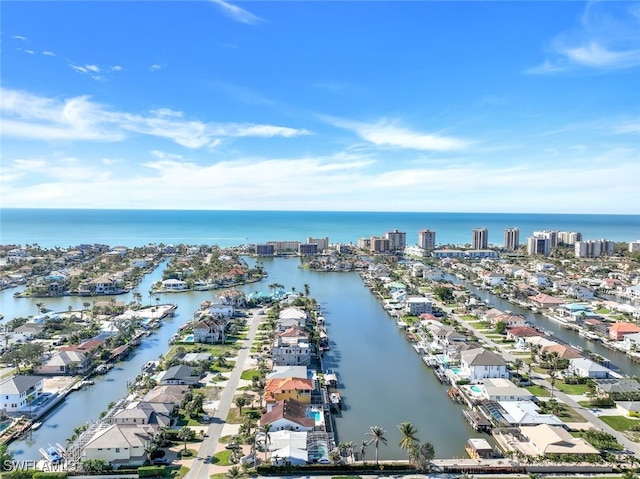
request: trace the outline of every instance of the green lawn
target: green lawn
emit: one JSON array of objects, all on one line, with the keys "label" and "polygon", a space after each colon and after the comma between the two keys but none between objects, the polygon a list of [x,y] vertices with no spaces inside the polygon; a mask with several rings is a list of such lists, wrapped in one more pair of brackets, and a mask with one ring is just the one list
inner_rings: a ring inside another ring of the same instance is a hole
[{"label": "green lawn", "polygon": [[600,419],[611,427],[618,431],[623,432],[627,431],[636,426],[640,426],[640,419],[633,419],[623,416],[613,415],[611,416],[599,416],[599,420]]},{"label": "green lawn", "polygon": [[566,394],[573,395],[581,395],[585,393],[589,390],[588,386],[585,384],[566,384],[562,382],[556,382],[555,388],[561,391]]},{"label": "green lawn", "polygon": [[229,460],[230,456],[232,452],[231,450],[225,450],[215,454],[212,459],[211,463],[220,466],[228,466],[232,464]]},{"label": "green lawn", "polygon": [[526,389],[538,397],[550,397],[550,392],[543,387],[539,385],[530,385],[532,386],[527,386]]},{"label": "green lawn", "polygon": [[251,380],[255,376],[261,376],[258,370],[256,369],[248,369],[250,370],[246,370],[241,373],[241,379],[246,380]]},{"label": "green lawn", "polygon": [[474,316],[470,315],[463,315],[465,316],[461,316],[461,319],[465,321],[473,322],[474,321],[478,321],[478,318]]},{"label": "green lawn", "polygon": [[179,479],[183,478],[189,471],[191,469],[185,466],[180,466],[179,468],[170,466],[165,469],[165,477],[168,477],[172,479]]}]

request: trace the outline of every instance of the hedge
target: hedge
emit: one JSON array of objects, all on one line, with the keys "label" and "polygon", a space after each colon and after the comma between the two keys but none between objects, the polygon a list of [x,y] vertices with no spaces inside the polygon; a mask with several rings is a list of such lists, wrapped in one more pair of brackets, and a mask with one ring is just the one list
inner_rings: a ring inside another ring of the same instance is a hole
[{"label": "hedge", "polygon": [[166,466],[143,466],[138,468],[138,475],[140,478],[147,477],[157,477],[165,475]]},{"label": "hedge", "polygon": [[67,479],[69,473],[65,472],[61,471],[62,472],[37,472],[33,475],[33,479]]},{"label": "hedge", "polygon": [[35,469],[27,469],[23,470],[15,470],[10,472],[6,472],[1,475],[2,479],[32,479],[35,473],[40,472]]},{"label": "hedge", "polygon": [[298,473],[306,475],[310,473],[325,474],[345,474],[350,475],[350,473],[372,473],[379,474],[382,472],[388,472],[395,471],[408,473],[412,473],[416,472],[415,468],[409,464],[393,463],[386,463],[377,465],[373,463],[348,465],[332,464],[315,464],[300,466],[279,466],[263,464],[257,466],[256,471],[258,475],[281,475],[284,473]]}]

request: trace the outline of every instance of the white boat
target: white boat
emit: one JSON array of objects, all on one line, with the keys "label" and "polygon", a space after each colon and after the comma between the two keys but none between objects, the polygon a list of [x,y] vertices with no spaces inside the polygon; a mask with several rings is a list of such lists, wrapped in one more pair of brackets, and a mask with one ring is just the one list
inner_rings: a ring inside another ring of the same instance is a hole
[{"label": "white boat", "polygon": [[34,422],[31,426],[31,430],[37,430],[42,424],[42,422]]}]

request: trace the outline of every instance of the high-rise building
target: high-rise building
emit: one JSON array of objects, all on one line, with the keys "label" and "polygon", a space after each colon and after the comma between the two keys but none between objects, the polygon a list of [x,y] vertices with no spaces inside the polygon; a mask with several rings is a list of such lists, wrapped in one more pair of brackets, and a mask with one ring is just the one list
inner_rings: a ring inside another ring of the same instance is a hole
[{"label": "high-rise building", "polygon": [[582,233],[578,232],[570,232],[564,231],[562,232],[558,232],[558,243],[568,245],[575,245],[575,243],[583,239]]},{"label": "high-rise building", "polygon": [[322,252],[327,249],[328,249],[329,245],[329,241],[328,237],[320,238],[316,238],[308,237],[306,243],[309,244],[317,244],[318,250],[318,252]]},{"label": "high-rise building", "polygon": [[548,256],[551,251],[551,239],[547,237],[541,236],[534,236],[527,238],[527,254],[532,255],[541,255]]},{"label": "high-rise building", "polygon": [[435,249],[436,241],[436,232],[428,229],[418,231],[418,246],[424,250],[429,251]]},{"label": "high-rise building", "polygon": [[539,237],[548,238],[550,241],[551,245],[549,246],[554,247],[558,245],[558,231],[544,230],[546,231],[534,231],[533,236],[534,237]]},{"label": "high-rise building", "polygon": [[392,250],[403,250],[406,246],[406,232],[401,232],[396,229],[395,230],[385,233],[385,238],[389,240],[389,248]]},{"label": "high-rise building", "polygon": [[516,226],[511,228],[504,229],[504,249],[511,251],[516,251],[519,247],[519,230]]},{"label": "high-rise building", "polygon": [[379,253],[386,252],[391,250],[391,243],[389,239],[385,237],[371,237],[370,242],[370,251],[375,253]]},{"label": "high-rise building", "polygon": [[639,252],[640,250],[640,240],[636,241],[634,241],[629,243],[628,251],[631,253]]},{"label": "high-rise building", "polygon": [[472,234],[471,249],[486,249],[488,246],[488,232],[487,228],[476,228],[472,230]]},{"label": "high-rise building", "polygon": [[580,258],[597,258],[602,255],[613,255],[615,248],[615,242],[604,239],[600,240],[596,240],[580,241],[575,243],[575,257]]}]

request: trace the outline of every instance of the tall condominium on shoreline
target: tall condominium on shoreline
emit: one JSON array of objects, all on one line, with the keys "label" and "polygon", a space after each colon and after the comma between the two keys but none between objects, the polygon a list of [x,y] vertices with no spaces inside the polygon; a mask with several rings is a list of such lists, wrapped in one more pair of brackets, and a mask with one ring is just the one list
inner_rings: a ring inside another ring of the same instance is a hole
[{"label": "tall condominium on shoreline", "polygon": [[389,245],[390,249],[395,251],[402,250],[406,247],[406,232],[402,232],[396,229],[385,233],[385,238],[389,240]]},{"label": "tall condominium on shoreline", "polygon": [[418,232],[418,246],[426,251],[434,250],[436,245],[436,232],[428,229],[425,229]]},{"label": "tall condominium on shoreline", "polygon": [[519,247],[519,228],[515,227],[510,228],[506,228],[504,231],[504,249],[511,251],[516,251]]},{"label": "tall condominium on shoreline", "polygon": [[487,249],[488,245],[488,232],[487,228],[476,228],[472,230],[471,249]]}]

